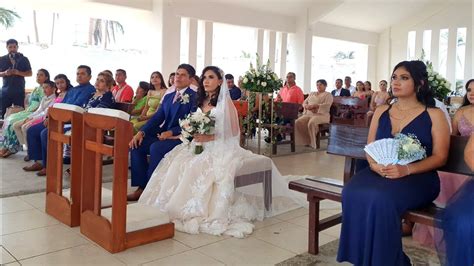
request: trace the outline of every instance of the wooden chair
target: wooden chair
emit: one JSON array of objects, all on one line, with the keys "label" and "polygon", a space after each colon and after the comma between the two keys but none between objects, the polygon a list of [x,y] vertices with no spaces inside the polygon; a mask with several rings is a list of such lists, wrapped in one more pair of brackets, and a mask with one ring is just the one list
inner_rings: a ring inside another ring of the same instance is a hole
[{"label": "wooden chair", "polygon": [[244,129],[243,126],[244,120],[246,117],[248,113],[248,103],[247,101],[235,100],[233,102],[238,114],[239,119],[240,135],[241,133],[240,140],[240,145],[242,146],[244,145],[245,135]]},{"label": "wooden chair", "polygon": [[367,117],[367,113],[369,110],[367,98],[363,100],[357,97],[334,97],[333,105],[336,105],[337,110],[333,118],[333,123],[340,124],[344,124],[362,126],[368,126]]},{"label": "wooden chair", "polygon": [[[300,104],[292,103],[280,102],[282,103],[274,103],[274,109],[275,115],[281,119],[285,122],[289,122],[282,125],[280,124],[263,124],[263,127],[267,128],[271,132],[273,132],[273,136],[271,133],[270,139],[272,140],[272,154],[277,154],[277,145],[287,144],[291,144],[291,152],[295,152],[295,120],[298,118],[299,110],[301,106]],[[275,138],[278,133],[291,135],[289,140],[276,141]]]},{"label": "wooden chair", "polygon": [[[84,115],[83,131],[84,139],[81,220],[81,233],[113,254],[132,247],[174,237],[174,224],[170,223],[168,215],[156,208],[137,203],[127,205],[128,156],[129,152],[128,144],[132,137],[132,126],[129,121],[129,115],[119,110],[94,108]],[[112,208],[101,209],[102,155],[114,156],[114,164],[112,198]],[[115,138],[122,140],[114,142],[113,146],[103,143],[104,130],[115,130]]]},{"label": "wooden chair", "polygon": [[[82,167],[81,163],[82,153],[82,133],[83,115],[84,109],[74,105],[58,103],[49,109],[48,114],[48,143],[46,193],[46,213],[54,217],[63,223],[71,227],[78,226],[80,222],[81,184],[81,173]],[[63,144],[71,145],[71,170],[70,191],[69,195],[63,195]],[[64,134],[64,125],[70,123],[72,127],[71,134]],[[70,137],[74,134],[74,138]]]}]

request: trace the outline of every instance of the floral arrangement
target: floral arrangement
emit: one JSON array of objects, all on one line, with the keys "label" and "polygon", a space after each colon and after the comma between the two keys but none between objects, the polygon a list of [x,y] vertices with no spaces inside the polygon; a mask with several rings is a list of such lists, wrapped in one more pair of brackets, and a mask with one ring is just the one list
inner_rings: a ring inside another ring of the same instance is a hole
[{"label": "floral arrangement", "polygon": [[420,160],[426,157],[426,151],[425,149],[415,135],[411,134],[406,135],[406,134],[399,133],[393,138],[387,138],[378,140],[367,145],[364,149],[377,163],[385,165],[394,164],[406,165],[412,162]]},{"label": "floral arrangement", "polygon": [[247,90],[251,92],[268,93],[272,93],[276,91],[279,91],[283,84],[282,80],[273,72],[269,65],[269,61],[268,59],[267,64],[263,65],[261,63],[257,53],[256,67],[255,68],[251,62],[250,65],[250,69],[244,74],[243,79],[243,87]]},{"label": "floral arrangement", "polygon": [[[179,124],[181,128],[181,133],[180,140],[184,143],[189,144],[192,140],[194,134],[203,134],[209,135],[214,133],[215,127],[215,118],[209,114],[211,112],[205,113],[199,112],[195,112],[187,115],[185,119],[179,120]],[[203,147],[201,143],[195,143],[195,148],[194,153],[199,154],[203,152]]]},{"label": "floral arrangement", "polygon": [[423,49],[422,51],[421,60],[424,61],[427,67],[429,87],[433,90],[434,97],[439,100],[443,102],[447,96],[451,91],[451,85],[449,81],[448,81],[437,72],[434,70],[432,62],[423,60],[425,59],[425,53]]}]

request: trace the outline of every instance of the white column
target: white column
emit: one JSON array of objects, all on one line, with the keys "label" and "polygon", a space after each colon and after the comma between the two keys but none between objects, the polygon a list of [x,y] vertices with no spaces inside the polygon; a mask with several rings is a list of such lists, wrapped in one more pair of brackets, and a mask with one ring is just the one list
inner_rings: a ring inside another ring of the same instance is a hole
[{"label": "white column", "polygon": [[312,61],[311,63],[312,55],[312,30],[307,23],[307,14],[304,15],[297,18],[297,30],[295,35],[296,51],[295,51],[297,66],[296,70],[292,69],[288,69],[289,72],[296,72],[296,82],[302,89],[305,93],[309,93],[311,90],[311,69]]},{"label": "white column", "polygon": [[451,90],[455,90],[456,83],[455,80],[456,59],[457,41],[457,29],[455,28],[451,28],[449,29],[448,42],[447,63],[446,79],[452,84]]},{"label": "white column", "polygon": [[262,29],[257,29],[257,53],[262,60],[263,58],[263,46],[264,34],[264,30]]},{"label": "white column", "polygon": [[[157,66],[161,71],[164,76],[168,76],[169,73],[174,72],[179,64],[180,52],[180,40],[181,18],[175,14],[170,2],[166,0],[153,0],[153,7],[152,11],[153,17],[153,21],[156,25],[156,35],[152,37],[152,41],[154,49],[150,49],[152,50],[156,49],[151,56],[156,56],[156,61],[162,65]],[[166,41],[162,41],[165,39],[166,35]],[[151,61],[155,61],[153,58]]]},{"label": "white column", "polygon": [[212,22],[206,21],[205,24],[205,44],[204,63],[204,67],[211,65],[212,65],[212,52],[213,32],[213,24]]},{"label": "white column", "polygon": [[377,47],[369,44],[368,49],[368,53],[367,72],[367,80],[371,81],[373,88],[373,90],[376,90],[378,82],[376,79],[377,65]]},{"label": "white column", "polygon": [[415,48],[415,59],[420,59],[421,57],[423,45],[423,30],[418,30],[416,31]]},{"label": "white column", "polygon": [[287,50],[287,44],[288,34],[283,32],[281,36],[281,45],[280,64],[280,78],[281,78],[285,77],[286,73],[286,64],[287,58],[286,60]]},{"label": "white column", "polygon": [[[269,56],[270,66],[273,70],[275,66],[276,40],[276,32],[274,31],[270,31],[269,34]],[[266,63],[265,61],[264,63]]]},{"label": "white column", "polygon": [[439,70],[439,44],[440,30],[439,28],[436,28],[432,29],[431,48],[431,53],[430,60],[432,63],[434,70],[437,71]]},{"label": "white column", "polygon": [[189,21],[189,44],[188,63],[195,67],[196,69],[197,63],[197,27],[198,23],[197,19],[190,18]]}]

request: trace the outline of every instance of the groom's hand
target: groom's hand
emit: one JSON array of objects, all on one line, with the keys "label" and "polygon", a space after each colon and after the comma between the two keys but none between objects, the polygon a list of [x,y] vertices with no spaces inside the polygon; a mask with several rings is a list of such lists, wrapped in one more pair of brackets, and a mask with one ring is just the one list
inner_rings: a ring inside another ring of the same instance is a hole
[{"label": "groom's hand", "polygon": [[169,131],[162,132],[161,134],[157,134],[157,137],[160,138],[158,139],[162,141],[167,139],[173,136],[173,132],[169,130]]},{"label": "groom's hand", "polygon": [[138,148],[141,144],[143,140],[144,136],[144,132],[140,131],[132,138],[132,139],[129,144],[129,147],[132,149]]}]

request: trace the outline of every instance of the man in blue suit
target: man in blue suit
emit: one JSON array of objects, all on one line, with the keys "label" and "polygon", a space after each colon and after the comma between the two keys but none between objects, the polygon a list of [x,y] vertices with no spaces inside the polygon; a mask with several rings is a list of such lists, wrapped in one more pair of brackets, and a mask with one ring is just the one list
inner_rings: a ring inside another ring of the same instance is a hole
[{"label": "man in blue suit", "polygon": [[[181,133],[181,129],[179,125],[179,119],[183,119],[190,113],[196,111],[197,96],[195,91],[190,88],[192,78],[195,74],[195,70],[190,64],[181,64],[176,71],[175,82],[176,90],[164,96],[164,98],[158,110],[133,138],[130,143],[131,153],[131,170],[132,186],[138,186],[137,190],[127,196],[127,200],[132,201],[138,200],[147,184],[152,174],[159,163],[168,152],[181,143],[178,137]],[[150,155],[149,162],[146,155]]]}]

